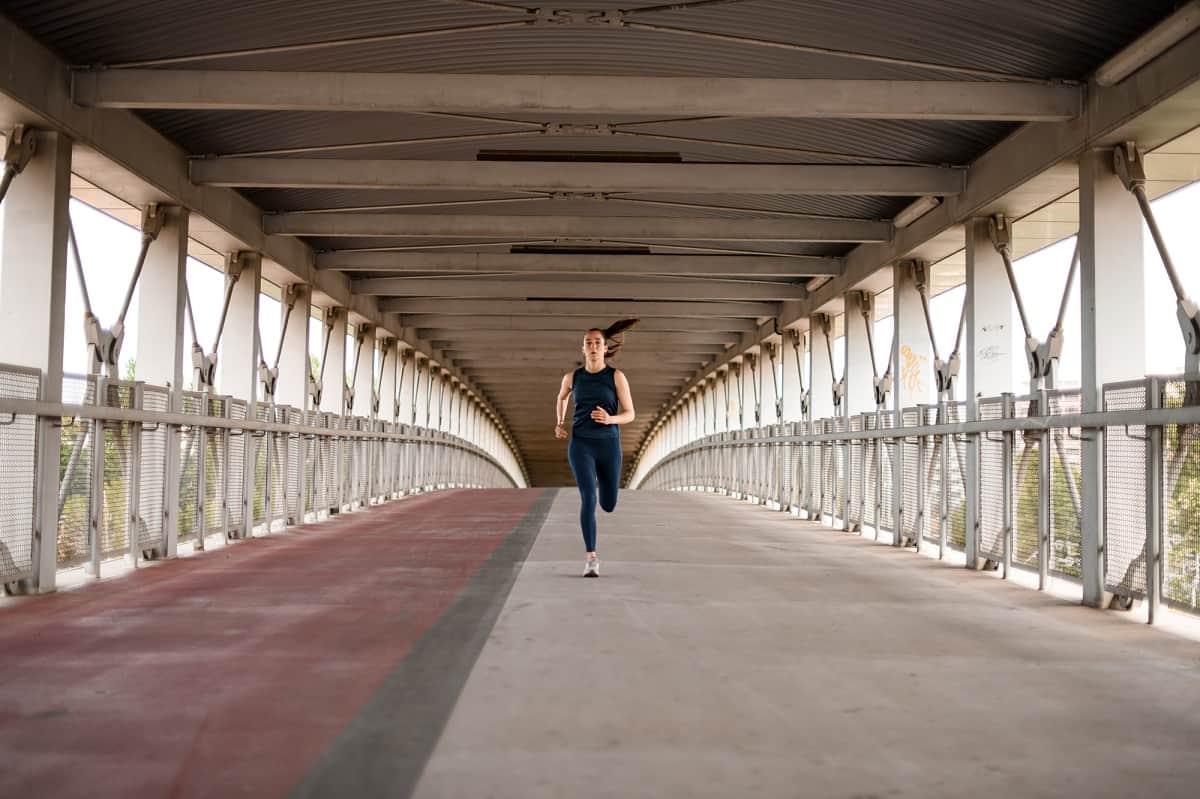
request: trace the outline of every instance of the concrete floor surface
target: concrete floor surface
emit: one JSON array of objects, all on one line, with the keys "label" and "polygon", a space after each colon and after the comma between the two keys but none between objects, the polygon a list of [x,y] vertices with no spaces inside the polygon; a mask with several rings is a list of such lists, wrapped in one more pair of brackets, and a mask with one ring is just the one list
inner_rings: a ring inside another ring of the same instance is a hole
[{"label": "concrete floor surface", "polygon": [[616,512],[600,520],[601,579],[584,579],[575,491],[561,490],[418,782],[416,797],[971,797],[1200,797],[1200,645],[979,574],[726,498],[709,495],[622,491]]}]

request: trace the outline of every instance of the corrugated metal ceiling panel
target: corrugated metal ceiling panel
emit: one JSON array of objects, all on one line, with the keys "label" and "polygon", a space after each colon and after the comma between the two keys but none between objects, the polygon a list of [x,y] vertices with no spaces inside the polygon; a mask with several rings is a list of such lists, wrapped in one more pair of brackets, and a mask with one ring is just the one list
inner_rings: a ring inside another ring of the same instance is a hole
[{"label": "corrugated metal ceiling panel", "polygon": [[[1052,4],[1034,0],[982,4],[974,0],[858,0],[850,13],[842,0],[755,0],[743,3],[638,16],[635,21],[880,55],[1047,77],[1078,78],[1175,7],[1169,0],[1061,0]],[[591,25],[552,25],[452,35],[215,61],[205,65],[215,68],[528,72],[687,75],[713,74],[788,77],[934,77],[927,71],[709,40],[669,33]],[[519,14],[442,1],[338,0],[158,0],[154,2],[92,2],[84,6],[71,0],[11,0],[5,12],[78,64],[100,63],[521,20]],[[555,2],[558,8],[614,8],[629,4],[589,0],[585,3]]]}]

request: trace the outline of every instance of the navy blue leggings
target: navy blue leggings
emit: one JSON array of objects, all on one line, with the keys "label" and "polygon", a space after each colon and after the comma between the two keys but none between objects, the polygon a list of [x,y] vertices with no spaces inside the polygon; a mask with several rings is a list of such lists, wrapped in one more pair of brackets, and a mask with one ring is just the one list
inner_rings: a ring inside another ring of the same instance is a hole
[{"label": "navy blue leggings", "polygon": [[613,512],[617,502],[622,456],[619,438],[592,438],[572,436],[568,448],[568,457],[581,497],[580,521],[586,552],[596,552],[596,520],[597,486],[599,490],[599,505],[606,512]]}]

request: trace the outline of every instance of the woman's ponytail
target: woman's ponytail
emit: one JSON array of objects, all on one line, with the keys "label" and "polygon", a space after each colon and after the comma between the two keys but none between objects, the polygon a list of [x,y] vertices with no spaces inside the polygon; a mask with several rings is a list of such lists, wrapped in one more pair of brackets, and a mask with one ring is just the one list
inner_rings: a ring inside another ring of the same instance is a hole
[{"label": "woman's ponytail", "polygon": [[640,319],[632,318],[634,319],[624,319],[616,321],[601,331],[606,341],[606,348],[605,359],[612,358],[618,351],[624,342],[621,336],[623,332],[631,328],[639,323]]}]

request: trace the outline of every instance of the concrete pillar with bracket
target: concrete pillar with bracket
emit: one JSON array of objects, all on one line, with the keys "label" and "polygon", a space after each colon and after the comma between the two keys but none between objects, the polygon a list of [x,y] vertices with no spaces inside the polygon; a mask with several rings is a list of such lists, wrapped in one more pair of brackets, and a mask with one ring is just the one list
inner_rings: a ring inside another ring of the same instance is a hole
[{"label": "concrete pillar with bracket", "polygon": [[328,342],[320,368],[323,379],[323,387],[319,410],[325,413],[341,414],[343,409],[343,390],[346,368],[346,344],[347,316],[346,309],[339,307],[331,307],[324,310],[324,324],[332,329],[323,328],[322,334],[328,336]]},{"label": "concrete pillar with bracket", "polygon": [[[186,317],[185,299],[189,212],[184,207],[163,208],[164,223],[154,243],[149,247],[139,282],[136,376],[150,386],[168,387],[167,406],[160,409],[178,412],[182,409],[182,393],[185,377],[191,368],[189,339],[185,331]],[[173,558],[177,552],[179,503],[180,439],[178,428],[168,426],[165,431],[163,502],[163,540],[160,555]],[[156,404],[151,391],[143,405],[149,409]]]},{"label": "concrete pillar with bracket", "polygon": [[[40,398],[47,402],[62,402],[64,327],[72,141],[62,134],[22,129],[19,135],[28,158],[20,174],[15,175],[0,210],[4,219],[0,256],[0,362],[40,372]],[[8,552],[20,572],[32,575],[21,585],[28,590],[44,593],[56,590],[58,507],[61,429],[46,418],[34,422],[38,429],[36,451],[28,464],[34,478],[27,486],[8,485],[6,507],[31,506],[29,550]],[[15,380],[14,395],[34,400],[39,390],[39,378],[32,374]],[[18,136],[9,132],[9,147],[16,148]]]},{"label": "concrete pillar with bracket", "polygon": [[[1079,162],[1081,357],[1081,405],[1084,413],[1104,410],[1103,384],[1109,382],[1144,378],[1147,368],[1146,299],[1144,290],[1143,219],[1135,197],[1127,191],[1114,170],[1112,149],[1085,151]],[[1104,608],[1109,602],[1103,566],[1105,491],[1121,491],[1121,485],[1105,484],[1103,435],[1099,431],[1085,430],[1081,441],[1082,465],[1081,572],[1084,604]],[[1145,492],[1136,490],[1106,498],[1119,506],[1127,501],[1137,507],[1146,505]],[[1170,308],[1172,298],[1166,296],[1158,307]]]},{"label": "concrete pillar with bracket", "polygon": [[[255,419],[258,395],[259,307],[261,272],[261,255],[244,251],[229,254],[226,259],[226,280],[236,277],[219,343],[217,386],[219,392],[247,402],[247,418]],[[246,436],[244,449],[242,507],[227,507],[229,528],[248,538],[252,528],[255,497],[255,467],[257,446],[263,446],[265,439]]]},{"label": "concrete pillar with bracket", "polygon": [[[933,401],[936,389],[933,362],[932,347],[917,285],[919,265],[911,261],[902,261],[893,266],[893,377],[892,400],[896,427],[903,424],[902,409]],[[883,456],[892,458],[894,543],[901,544],[905,514],[917,514],[920,509],[904,507],[903,447],[916,445],[899,443],[886,449]]]},{"label": "concrete pillar with bracket", "polygon": [[[309,401],[308,379],[311,369],[309,350],[309,328],[311,291],[307,285],[294,283],[283,286],[283,297],[284,309],[289,301],[294,304],[285,329],[280,330],[282,349],[279,360],[279,373],[276,388],[276,402],[306,410]],[[275,353],[266,353],[268,365],[272,365]]]},{"label": "concrete pillar with bracket", "polygon": [[[1022,356],[1013,352],[1013,330],[1016,323],[1012,294],[1002,257],[990,239],[988,218],[972,218],[965,226],[966,247],[965,326],[964,367],[967,399],[966,419],[979,419],[978,399],[1013,391],[1013,360]],[[972,436],[966,442],[966,463],[965,488],[966,503],[965,524],[966,536],[965,553],[967,568],[979,568],[984,562],[978,553],[980,516],[979,483],[980,475],[979,438]]]}]

